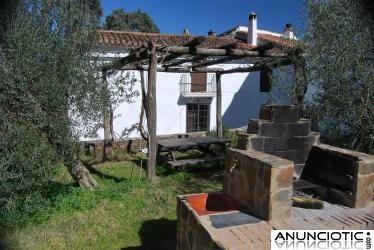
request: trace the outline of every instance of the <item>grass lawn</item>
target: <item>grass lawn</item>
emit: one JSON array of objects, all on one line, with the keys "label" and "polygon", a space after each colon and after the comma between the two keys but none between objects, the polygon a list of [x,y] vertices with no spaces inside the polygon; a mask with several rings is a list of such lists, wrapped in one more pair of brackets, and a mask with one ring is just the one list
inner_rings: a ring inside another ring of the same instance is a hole
[{"label": "grass lawn", "polygon": [[115,161],[97,165],[93,175],[100,184],[100,188],[94,191],[89,191],[74,187],[70,177],[63,167],[59,168],[56,172],[56,186],[52,189],[51,204],[30,217],[28,223],[24,226],[17,228],[7,239],[10,248],[15,249],[129,249],[175,249],[176,241],[176,195],[181,194],[218,190],[222,188],[222,167],[207,168],[203,166],[195,167],[185,171],[174,171],[164,166],[157,166],[158,180],[151,184],[144,180],[145,172],[140,166],[140,159],[129,159],[120,161]]}]

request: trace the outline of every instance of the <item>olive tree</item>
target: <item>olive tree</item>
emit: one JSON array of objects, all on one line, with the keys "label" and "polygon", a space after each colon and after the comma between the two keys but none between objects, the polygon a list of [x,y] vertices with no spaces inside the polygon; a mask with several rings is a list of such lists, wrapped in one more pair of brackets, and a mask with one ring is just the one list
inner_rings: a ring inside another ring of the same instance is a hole
[{"label": "olive tree", "polygon": [[64,0],[20,0],[7,25],[5,34],[2,34],[4,41],[0,56],[0,156],[0,222],[4,222],[8,216],[16,211],[24,212],[33,210],[33,205],[47,197],[46,189],[52,180],[53,172],[57,164],[63,163],[78,185],[88,188],[93,188],[98,185],[78,158],[78,139],[86,125],[99,120],[103,94],[95,76],[97,75],[96,60],[92,55],[98,21],[98,15],[93,14],[88,1]]},{"label": "olive tree", "polygon": [[317,127],[324,137],[328,138],[329,142],[344,147],[374,153],[374,66],[373,62],[374,56],[374,22],[370,12],[366,12],[369,6],[373,4],[365,0],[336,0],[322,1],[306,0],[307,20],[304,40],[305,44],[305,58],[308,85],[309,91],[305,98],[306,107]]}]

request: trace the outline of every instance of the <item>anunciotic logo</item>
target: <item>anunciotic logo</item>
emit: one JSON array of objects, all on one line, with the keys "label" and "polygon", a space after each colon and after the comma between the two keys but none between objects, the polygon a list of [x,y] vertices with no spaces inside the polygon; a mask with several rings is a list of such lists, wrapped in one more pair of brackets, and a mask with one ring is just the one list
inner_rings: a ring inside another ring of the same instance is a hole
[{"label": "anunciotic logo", "polygon": [[374,232],[369,230],[271,230],[271,250],[301,249],[299,250],[307,249],[374,249],[373,244],[373,240]]}]

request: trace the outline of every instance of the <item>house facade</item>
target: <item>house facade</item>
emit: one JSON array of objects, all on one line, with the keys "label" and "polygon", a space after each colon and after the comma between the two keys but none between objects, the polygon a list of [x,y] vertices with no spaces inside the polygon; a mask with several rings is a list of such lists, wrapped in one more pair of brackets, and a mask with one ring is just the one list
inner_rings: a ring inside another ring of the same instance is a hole
[{"label": "house facade", "polygon": [[[157,104],[157,135],[178,134],[214,130],[216,126],[216,73],[180,73],[158,72],[156,88]],[[273,76],[277,74],[278,69],[255,71],[222,75],[221,82],[222,101],[221,105],[223,126],[229,128],[238,128],[246,125],[251,118],[257,118],[261,105],[270,102],[271,90],[270,83]],[[282,40],[286,33],[275,33],[257,29],[257,17],[250,14],[248,26],[239,26],[229,30],[217,36],[218,37],[233,39],[241,44],[251,46],[263,45],[276,49],[282,45]],[[102,43],[111,45],[102,46],[102,54],[101,59],[104,64],[122,57],[127,53],[126,46],[116,46],[121,38],[129,46],[139,41],[141,33],[110,31],[99,31],[101,37],[99,39]],[[115,137],[119,138],[124,130],[139,122],[142,99],[138,96],[130,103],[123,103],[114,110],[113,128]],[[225,62],[208,67],[220,68],[226,70],[253,64],[252,60],[244,57],[235,61]],[[158,34],[151,34],[163,41],[182,39],[180,35],[178,36]],[[132,71],[138,81],[134,90],[141,92],[140,81],[140,75],[138,71]],[[134,131],[126,136],[133,137],[140,135]],[[98,131],[98,139],[103,139],[103,131]],[[213,59],[209,57],[201,61],[208,61]],[[147,79],[147,71],[145,71],[145,79]],[[116,80],[109,77],[108,81]]]}]

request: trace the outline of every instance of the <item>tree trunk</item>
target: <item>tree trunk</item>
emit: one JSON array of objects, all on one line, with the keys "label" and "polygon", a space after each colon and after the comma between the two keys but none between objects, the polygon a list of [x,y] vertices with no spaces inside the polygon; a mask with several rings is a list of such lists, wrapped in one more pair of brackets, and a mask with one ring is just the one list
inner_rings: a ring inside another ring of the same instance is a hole
[{"label": "tree trunk", "polygon": [[216,116],[216,123],[217,135],[218,137],[222,137],[223,136],[222,125],[222,113],[221,109],[222,105],[222,101],[221,84],[221,74],[217,73],[216,76]]},{"label": "tree trunk", "polygon": [[78,143],[77,143],[73,140],[71,140],[67,139],[65,143],[70,144],[70,147],[65,147],[63,148],[68,149],[63,152],[63,161],[68,171],[74,180],[76,184],[77,184],[81,187],[89,189],[93,189],[99,186],[99,185],[96,181],[91,175],[89,171],[85,165],[79,160],[79,148]]},{"label": "tree trunk", "polygon": [[156,106],[156,87],[157,65],[157,60],[156,49],[155,44],[151,41],[150,46],[151,53],[149,57],[149,63],[148,82],[147,101],[146,105],[147,115],[148,139],[148,144],[149,150],[148,154],[149,156],[147,166],[147,179],[151,181],[155,179],[156,175],[155,171],[157,148],[156,133],[157,129],[156,125],[157,121]]},{"label": "tree trunk", "polygon": [[147,97],[145,89],[145,81],[144,76],[144,72],[142,69],[138,72],[140,72],[141,84],[141,95],[142,101],[140,118],[139,120],[138,129],[140,133],[142,138],[148,143],[148,136],[144,130],[143,125],[144,115],[146,115],[147,106],[146,101],[147,101]]},{"label": "tree trunk", "polygon": [[83,162],[78,161],[78,163],[69,171],[71,175],[77,184],[81,187],[86,188],[92,190],[100,185],[96,182],[96,181],[91,175],[89,171],[82,163]]},{"label": "tree trunk", "polygon": [[112,156],[112,132],[111,134],[113,124],[112,113],[112,112],[109,100],[110,96],[109,97],[109,92],[107,84],[107,72],[103,70],[102,75],[102,86],[104,94],[105,94],[104,107],[103,114],[104,112],[104,139],[103,152],[103,156],[102,161],[110,160]]}]

